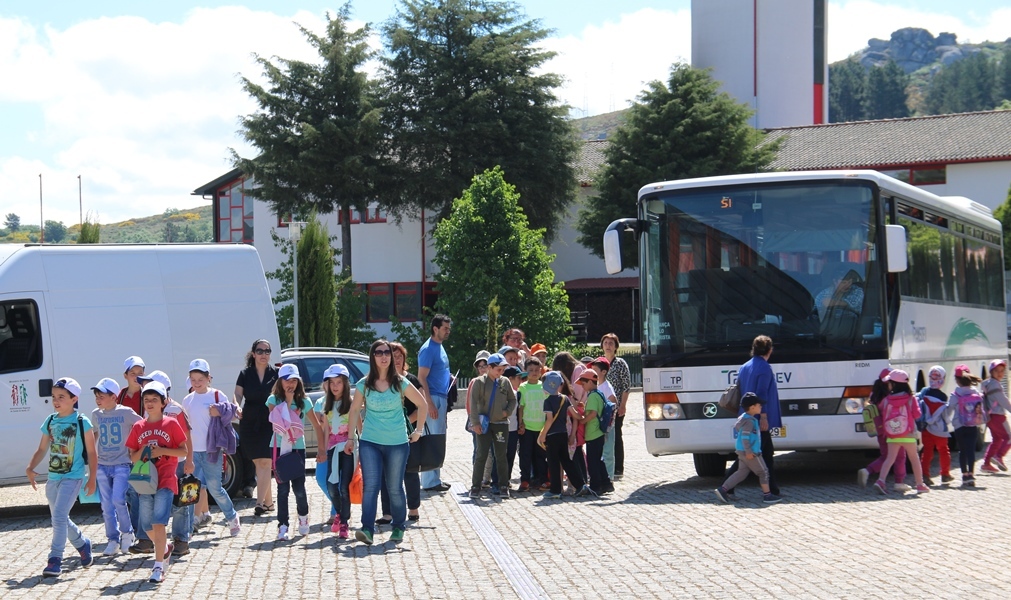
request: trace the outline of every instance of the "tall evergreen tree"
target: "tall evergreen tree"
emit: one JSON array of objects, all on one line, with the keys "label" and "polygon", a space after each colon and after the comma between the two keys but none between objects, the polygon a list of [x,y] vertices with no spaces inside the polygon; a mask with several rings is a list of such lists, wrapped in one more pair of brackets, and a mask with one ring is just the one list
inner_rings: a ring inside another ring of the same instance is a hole
[{"label": "tall evergreen tree", "polygon": [[866,119],[872,120],[908,117],[910,113],[907,104],[906,88],[909,83],[909,77],[893,60],[889,60],[885,65],[871,68],[867,74],[866,87],[864,99],[864,111]]},{"label": "tall evergreen tree", "polygon": [[994,64],[982,52],[978,52],[960,61],[948,65],[937,72],[930,84],[925,98],[924,109],[927,114],[945,114],[989,110],[999,103],[994,100],[995,80]]},{"label": "tall evergreen tree", "polygon": [[[719,86],[706,71],[679,62],[672,66],[668,82],[652,81],[629,110],[625,122],[618,128],[605,152],[605,163],[597,177],[597,194],[579,214],[577,228],[580,233],[578,241],[597,256],[603,256],[602,236],[605,229],[614,219],[636,216],[635,197],[640,187],[652,182],[697,177],[755,172],[767,168],[775,156],[776,145],[764,143],[765,135],[747,124],[752,112],[744,105],[739,104],[728,95],[718,91]],[[634,244],[624,244],[623,265],[638,265]]]},{"label": "tall evergreen tree", "polygon": [[336,346],[337,318],[336,304],[337,292],[336,281],[334,275],[335,259],[327,230],[314,214],[303,228],[297,247],[299,332],[299,344],[304,346],[323,347]]},{"label": "tall evergreen tree", "polygon": [[995,83],[994,102],[995,106],[1001,106],[1004,101],[1011,101],[1011,44],[1009,44],[1002,53],[995,68]]},{"label": "tall evergreen tree", "polygon": [[520,202],[533,228],[545,228],[549,236],[575,195],[576,181],[572,165],[579,149],[566,118],[567,108],[561,105],[552,91],[562,82],[557,74],[538,72],[554,54],[538,47],[549,33],[535,20],[524,20],[517,3],[494,0],[402,0],[393,19],[383,29],[386,44],[384,121],[388,132],[393,167],[391,188],[383,191],[384,203],[398,213],[424,208],[446,216],[454,200],[476,175],[499,164],[520,193]]},{"label": "tall evergreen tree", "polygon": [[233,150],[234,163],[259,186],[247,191],[250,195],[270,203],[277,214],[307,215],[311,210],[321,214],[341,211],[342,267],[346,275],[351,275],[351,209],[365,207],[375,196],[375,185],[380,173],[379,149],[381,134],[379,111],[375,106],[375,86],[362,67],[374,55],[368,45],[369,27],[349,31],[347,27],[349,5],[344,5],[334,17],[327,16],[326,34],[321,36],[300,28],[321,59],[320,64],[277,58],[275,62],[257,56],[268,84],[266,88],[242,77],[243,87],[259,105],[259,111],[241,118],[242,135],[260,152],[255,158],[242,158]]},{"label": "tall evergreen tree", "polygon": [[848,122],[865,120],[864,105],[866,74],[864,67],[854,58],[849,59],[829,65],[829,116],[831,122]]}]

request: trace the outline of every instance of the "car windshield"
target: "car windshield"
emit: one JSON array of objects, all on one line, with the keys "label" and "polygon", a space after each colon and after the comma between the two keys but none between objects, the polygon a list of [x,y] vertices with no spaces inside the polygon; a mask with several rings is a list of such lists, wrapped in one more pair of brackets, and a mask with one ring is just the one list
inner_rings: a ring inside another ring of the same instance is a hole
[{"label": "car windshield", "polygon": [[784,345],[813,360],[850,358],[885,349],[881,323],[881,276],[875,251],[876,231],[875,187],[865,182],[830,182],[712,187],[662,193],[644,198],[644,217],[650,226],[641,239],[644,333],[647,354],[673,356],[701,353],[725,354],[746,352],[757,335],[770,335],[781,349]]}]

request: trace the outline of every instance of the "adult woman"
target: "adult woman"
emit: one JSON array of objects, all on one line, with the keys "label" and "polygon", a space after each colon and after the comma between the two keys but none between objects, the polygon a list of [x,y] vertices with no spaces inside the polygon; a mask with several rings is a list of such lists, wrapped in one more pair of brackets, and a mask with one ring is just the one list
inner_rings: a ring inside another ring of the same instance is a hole
[{"label": "adult woman", "polygon": [[[344,449],[345,453],[352,454],[355,444],[352,440],[359,427],[359,417],[365,408],[365,415],[358,443],[363,482],[362,527],[354,532],[356,539],[368,545],[373,543],[378,495],[382,485],[390,496],[393,531],[390,540],[396,542],[403,541],[406,518],[406,499],[403,483],[409,450],[409,441],[416,441],[421,437],[427,412],[427,403],[417,388],[401,377],[392,364],[392,347],[388,341],[380,339],[371,344],[369,355],[370,366],[368,375],[357,382],[349,418],[350,438]],[[404,396],[416,406],[418,418],[415,431],[408,436],[404,418],[403,406]]]},{"label": "adult woman", "polygon": [[246,368],[239,373],[236,383],[234,395],[235,402],[243,407],[239,430],[240,438],[240,447],[243,457],[251,460],[255,466],[256,474],[257,500],[254,512],[258,516],[274,509],[271,481],[271,458],[270,443],[273,432],[266,403],[278,378],[278,371],[270,362],[272,350],[269,341],[259,338],[252,344],[252,348],[246,355]]},{"label": "adult woman", "polygon": [[616,355],[620,342],[617,334],[609,333],[602,337],[600,344],[605,356],[611,364],[607,374],[606,381],[611,384],[618,402],[614,427],[607,434],[608,439],[605,443],[604,460],[610,467],[610,473],[612,481],[620,480],[623,476],[624,458],[624,449],[622,435],[622,427],[631,386],[630,371],[626,361]]},{"label": "adult woman", "polygon": [[518,350],[520,367],[531,355],[531,351],[525,341],[525,333],[518,328],[510,328],[503,335],[503,346],[509,346]]},{"label": "adult woman", "polygon": [[[421,499],[420,493],[421,489],[420,474],[416,472],[406,472],[404,478],[404,486],[406,491],[408,514],[408,521],[418,521],[420,517],[419,510]],[[393,361],[394,367],[399,374],[417,388],[420,389],[420,381],[412,374],[408,372],[407,357],[407,349],[398,342],[390,342],[393,352]],[[390,510],[390,497],[383,487],[380,492],[381,496],[382,518],[376,521],[377,524],[388,524],[392,522],[392,516]],[[404,404],[404,411],[407,418],[413,424],[417,422],[416,406],[405,399]]]}]

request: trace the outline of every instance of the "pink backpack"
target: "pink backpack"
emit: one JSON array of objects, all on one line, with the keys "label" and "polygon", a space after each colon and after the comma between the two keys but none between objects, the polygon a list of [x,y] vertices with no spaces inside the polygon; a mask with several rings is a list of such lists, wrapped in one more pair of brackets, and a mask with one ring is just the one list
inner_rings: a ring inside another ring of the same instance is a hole
[{"label": "pink backpack", "polygon": [[910,407],[912,397],[907,394],[896,396],[889,396],[883,400],[880,406],[883,424],[884,435],[889,438],[898,438],[911,437],[915,429],[915,420]]},{"label": "pink backpack", "polygon": [[965,395],[955,394],[958,399],[957,408],[959,416],[963,426],[976,427],[984,423],[984,400],[974,388],[970,393]]}]

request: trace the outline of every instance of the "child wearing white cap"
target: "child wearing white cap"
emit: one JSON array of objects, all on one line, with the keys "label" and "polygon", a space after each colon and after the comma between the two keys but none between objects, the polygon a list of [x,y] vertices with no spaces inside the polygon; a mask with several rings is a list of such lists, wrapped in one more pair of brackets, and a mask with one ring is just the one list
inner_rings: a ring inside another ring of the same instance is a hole
[{"label": "child wearing white cap", "polygon": [[108,543],[103,555],[110,556],[129,549],[136,537],[127,504],[127,491],[131,465],[126,439],[134,424],[143,418],[129,407],[118,404],[117,399],[121,391],[119,384],[111,378],[103,378],[91,388],[95,396],[96,407],[91,414],[91,419],[98,432],[96,447],[98,484],[102,511]]},{"label": "child wearing white cap", "polygon": [[138,356],[131,356],[124,360],[124,378],[128,385],[120,391],[118,397],[118,403],[126,406],[132,409],[139,415],[143,415],[143,408],[141,398],[141,385],[136,378],[145,373],[146,366],[142,358]]},{"label": "child wearing white cap", "polygon": [[[301,423],[301,432],[297,426],[288,430],[298,433],[296,439],[292,440],[277,433],[272,436],[271,446],[273,454],[287,454],[287,450],[301,455],[304,464],[306,447],[303,433],[307,417],[314,428],[319,426],[312,411],[314,405],[308,400],[297,366],[290,364],[283,364],[278,371],[278,379],[266,403],[269,410],[286,410],[296,412]],[[277,497],[278,541],[290,540],[289,532],[290,528],[288,506],[289,490],[295,496],[298,519],[298,533],[303,536],[309,534],[308,514],[309,510],[305,486],[305,475],[303,470],[300,475],[288,480],[278,477]],[[325,445],[325,440],[320,443]]]},{"label": "child wearing white cap", "polygon": [[43,577],[55,577],[60,575],[63,552],[68,539],[79,552],[82,566],[87,567],[93,563],[91,542],[70,518],[70,511],[77,499],[84,480],[87,466],[88,478],[85,491],[89,495],[94,494],[97,483],[97,461],[87,459],[96,455],[94,434],[91,422],[74,409],[81,390],[79,383],[72,378],[62,378],[53,383],[52,400],[55,413],[48,416],[40,428],[42,433],[41,440],[26,469],[26,475],[33,489],[37,489],[35,467],[48,455],[49,472],[45,491],[51,514],[53,533],[48,562],[43,572]]}]

